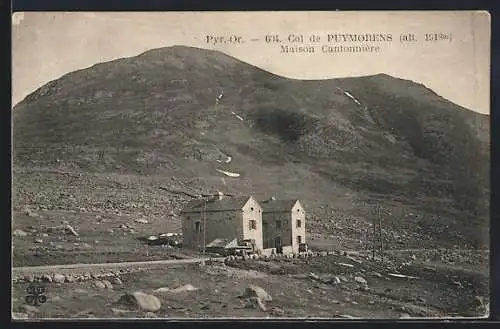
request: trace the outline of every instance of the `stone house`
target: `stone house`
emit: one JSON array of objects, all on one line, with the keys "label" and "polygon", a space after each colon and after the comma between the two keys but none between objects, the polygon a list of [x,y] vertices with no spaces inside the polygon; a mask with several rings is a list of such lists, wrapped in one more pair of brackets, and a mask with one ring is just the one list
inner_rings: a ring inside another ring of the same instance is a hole
[{"label": "stone house", "polygon": [[262,220],[263,230],[263,244],[264,250],[274,248],[276,252],[291,253],[298,253],[300,244],[305,243],[306,232],[305,229],[305,211],[299,200],[278,200],[272,198],[268,200],[260,202],[263,210]]},{"label": "stone house", "polygon": [[251,196],[235,197],[227,197],[221,194],[219,196],[208,200],[194,200],[187,204],[187,205],[181,213],[182,221],[183,245],[188,248],[197,249],[203,248],[203,242],[206,245],[217,239],[237,239],[237,241],[248,240],[253,240],[257,250],[263,250],[262,233],[262,209],[258,202]]}]

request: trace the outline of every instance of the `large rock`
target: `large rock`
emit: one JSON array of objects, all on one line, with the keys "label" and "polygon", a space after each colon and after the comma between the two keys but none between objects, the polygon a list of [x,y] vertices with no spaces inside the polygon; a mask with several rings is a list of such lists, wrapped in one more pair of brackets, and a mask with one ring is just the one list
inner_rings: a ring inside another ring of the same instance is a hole
[{"label": "large rock", "polygon": [[24,313],[31,314],[36,314],[40,312],[38,308],[34,306],[25,304],[23,304],[19,306],[19,311]]},{"label": "large rock", "polygon": [[267,310],[266,307],[261,299],[257,297],[249,297],[245,302],[245,308],[247,308],[256,309],[257,307],[261,309],[261,310],[265,312]]},{"label": "large rock", "polygon": [[53,282],[60,283],[64,283],[66,278],[64,275],[60,274],[54,274],[53,277]]},{"label": "large rock", "polygon": [[161,287],[159,288],[154,290],[154,292],[160,293],[164,293],[172,291],[171,290],[171,289],[167,287]]},{"label": "large rock", "polygon": [[42,278],[41,276],[42,281],[48,282],[52,282],[52,277],[50,276],[51,275],[46,274],[42,275]]},{"label": "large rock", "polygon": [[33,274],[29,274],[25,276],[24,279],[26,282],[30,282],[30,283],[34,282],[35,278]]},{"label": "large rock", "polygon": [[107,288],[105,283],[102,281],[97,280],[97,281],[94,282],[94,286],[99,289],[105,289]]},{"label": "large rock", "polygon": [[190,284],[187,284],[180,287],[176,288],[170,291],[175,292],[193,291],[197,290],[199,289]]},{"label": "large rock", "polygon": [[115,277],[113,280],[113,284],[118,285],[122,285],[123,283],[119,277]]},{"label": "large rock", "polygon": [[33,217],[38,217],[38,214],[31,209],[27,207],[24,209],[24,213],[26,216]]},{"label": "large rock", "polygon": [[273,307],[275,308],[272,308],[271,313],[274,316],[283,316],[285,315],[285,311],[282,309],[277,307]]},{"label": "large rock", "polygon": [[20,229],[17,229],[13,231],[12,235],[18,237],[25,237],[29,234],[28,233]]},{"label": "large rock", "polygon": [[272,301],[272,297],[262,288],[258,286],[255,285],[251,285],[246,288],[244,292],[243,297],[247,298],[256,297],[262,301]]},{"label": "large rock", "polygon": [[68,234],[74,235],[75,236],[79,236],[79,235],[72,226],[68,225],[66,225],[64,229],[64,231]]},{"label": "large rock", "polygon": [[110,281],[106,280],[102,280],[102,282],[105,286],[105,288],[109,289],[113,289],[113,286]]},{"label": "large rock", "polygon": [[69,283],[75,282],[76,281],[76,277],[70,274],[66,275],[65,281]]},{"label": "large rock", "polygon": [[364,286],[368,285],[368,283],[363,277],[357,276],[353,279],[356,281],[356,282],[362,285],[366,285]]},{"label": "large rock", "polygon": [[156,296],[144,293],[140,291],[136,291],[138,292],[129,293],[122,295],[119,300],[118,303],[125,306],[137,308],[144,311],[150,312],[154,312],[158,311],[161,307],[161,302]]}]

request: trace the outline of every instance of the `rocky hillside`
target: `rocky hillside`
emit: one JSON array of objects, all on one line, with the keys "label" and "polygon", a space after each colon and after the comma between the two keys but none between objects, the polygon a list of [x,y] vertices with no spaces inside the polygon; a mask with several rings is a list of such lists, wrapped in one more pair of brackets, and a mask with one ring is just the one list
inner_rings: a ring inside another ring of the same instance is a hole
[{"label": "rocky hillside", "polygon": [[[135,57],[116,60],[70,73],[40,88],[16,106],[13,112],[14,167],[49,168],[72,172],[138,174],[147,176],[196,178],[196,188],[214,192],[218,190],[236,194],[251,193],[262,199],[274,195],[279,198],[296,197],[304,200],[309,213],[311,230],[330,230],[333,234],[336,218],[372,221],[375,203],[383,205],[383,217],[388,229],[417,232],[442,243],[479,246],[488,242],[489,196],[489,116],[479,114],[449,102],[422,85],[382,74],[373,76],[315,81],[300,81],[277,76],[218,52],[179,46],[148,51]],[[217,104],[216,98],[222,92],[224,96]]]}]

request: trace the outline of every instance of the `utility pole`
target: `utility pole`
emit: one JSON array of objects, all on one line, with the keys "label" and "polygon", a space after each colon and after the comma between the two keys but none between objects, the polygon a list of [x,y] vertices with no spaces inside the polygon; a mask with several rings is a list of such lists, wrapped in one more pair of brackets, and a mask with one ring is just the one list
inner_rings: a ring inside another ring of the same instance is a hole
[{"label": "utility pole", "polygon": [[208,200],[204,199],[203,222],[203,259],[207,258],[206,257],[206,217],[207,205],[207,201]]},{"label": "utility pole", "polygon": [[375,260],[376,246],[376,214],[378,211],[378,206],[377,204],[375,210],[375,214],[373,214],[373,220],[372,224],[373,228],[372,247],[373,248],[372,252],[372,256],[373,260]]},{"label": "utility pole", "polygon": [[380,208],[379,206],[378,211],[379,228],[380,244],[380,252],[382,263],[383,261],[384,254],[383,247],[383,237],[382,224],[382,220]]}]

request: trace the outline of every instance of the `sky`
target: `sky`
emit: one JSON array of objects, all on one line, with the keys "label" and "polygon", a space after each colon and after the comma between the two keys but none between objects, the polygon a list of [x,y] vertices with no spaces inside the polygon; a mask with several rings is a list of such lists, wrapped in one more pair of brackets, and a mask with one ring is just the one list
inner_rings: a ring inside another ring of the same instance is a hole
[{"label": "sky", "polygon": [[[490,114],[490,16],[485,12],[345,12],[331,11],[327,12],[70,12],[35,12],[15,13],[12,17],[12,94],[13,106],[41,86],[67,73],[118,58],[134,56],[151,49],[176,45],[184,45],[219,50],[227,54],[276,74],[297,79],[322,79],[383,73],[424,84],[440,95],[455,103],[477,112]],[[306,46],[315,45],[317,50],[323,45],[335,46],[326,40],[327,34],[362,34],[389,33],[393,35],[393,42],[380,44],[381,49],[379,53],[343,54],[326,54],[318,51],[313,54],[281,54],[280,45],[265,42],[265,35],[279,35],[286,45],[288,35],[304,35]],[[232,35],[240,37],[246,43],[207,44],[207,35],[228,37]],[[425,34],[438,32],[452,37],[434,42],[424,41]],[[400,34],[414,34],[417,41],[400,43]],[[307,40],[310,35],[321,36],[321,42],[312,43]]]}]

